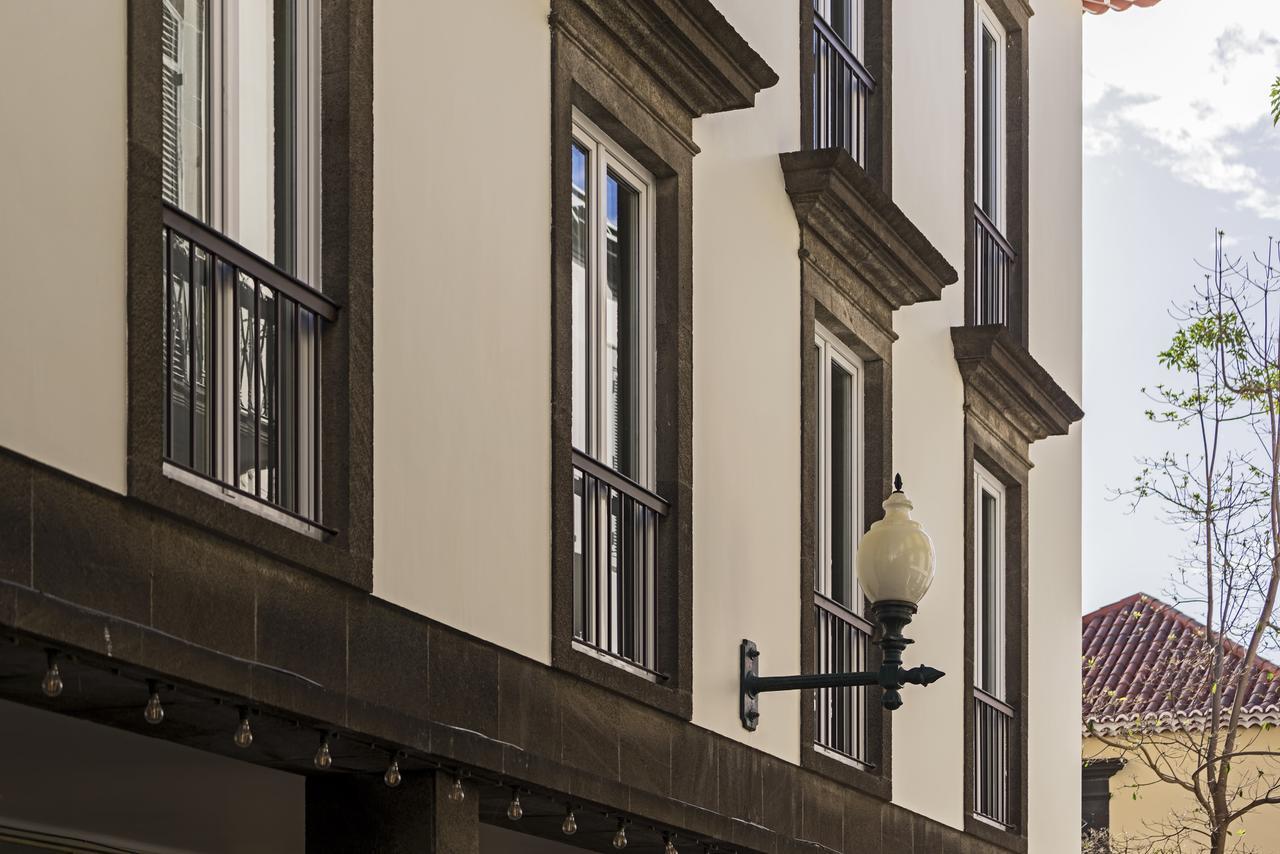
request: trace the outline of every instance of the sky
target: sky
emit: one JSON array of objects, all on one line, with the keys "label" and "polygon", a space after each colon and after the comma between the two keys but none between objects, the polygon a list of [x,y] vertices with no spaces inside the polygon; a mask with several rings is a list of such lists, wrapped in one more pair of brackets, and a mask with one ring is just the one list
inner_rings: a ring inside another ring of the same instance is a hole
[{"label": "sky", "polygon": [[1141,389],[1169,379],[1155,361],[1177,326],[1168,311],[1173,301],[1186,300],[1204,275],[1197,263],[1212,261],[1214,229],[1224,229],[1229,253],[1265,252],[1268,236],[1280,237],[1280,128],[1273,129],[1269,113],[1269,85],[1280,72],[1280,0],[1166,0],[1153,7],[1084,18],[1084,483],[1084,608],[1086,612],[1139,591],[1159,596],[1165,593],[1186,537],[1163,522],[1153,506],[1132,510],[1127,500],[1111,498],[1112,490],[1132,482],[1139,469],[1136,458],[1186,446],[1188,435],[1146,421],[1148,402]]}]

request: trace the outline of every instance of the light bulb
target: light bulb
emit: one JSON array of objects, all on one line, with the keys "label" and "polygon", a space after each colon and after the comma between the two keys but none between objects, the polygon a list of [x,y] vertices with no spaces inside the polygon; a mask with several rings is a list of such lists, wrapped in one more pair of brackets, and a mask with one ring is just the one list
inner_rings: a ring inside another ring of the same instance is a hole
[{"label": "light bulb", "polygon": [[506,813],[509,820],[513,821],[517,821],[521,819],[523,815],[523,809],[519,799],[518,790],[513,790],[513,796]]},{"label": "light bulb", "polygon": [[628,842],[625,829],[625,821],[619,821],[618,828],[612,840],[612,844],[615,849],[622,849],[627,847]]},{"label": "light bulb", "polygon": [[664,835],[664,854],[678,854],[678,850],[675,845],[670,835]]},{"label": "light bulb", "polygon": [[393,757],[384,774],[384,783],[389,787],[393,788],[399,785],[402,779],[398,763],[398,758]]},{"label": "light bulb", "polygon": [[48,656],[48,667],[41,684],[43,693],[50,698],[56,698],[62,693],[64,685],[56,659],[56,653],[50,652]]},{"label": "light bulb", "polygon": [[240,722],[234,734],[233,739],[234,744],[239,748],[247,748],[253,743],[253,735],[247,710],[242,709],[240,713]]},{"label": "light bulb", "polygon": [[154,725],[158,725],[164,720],[165,712],[161,702],[157,685],[153,680],[148,683],[150,693],[148,701],[144,710],[144,718],[147,723]]},{"label": "light bulb", "polygon": [[459,803],[465,800],[466,794],[463,784],[460,777],[455,777],[454,781],[447,794],[447,798],[450,802]]},{"label": "light bulb", "polygon": [[323,770],[331,767],[332,763],[332,759],[327,734],[323,739],[314,757],[314,765],[318,768]]},{"label": "light bulb", "polygon": [[572,809],[569,809],[562,823],[562,832],[566,835],[573,835],[577,830],[577,824],[575,815]]}]

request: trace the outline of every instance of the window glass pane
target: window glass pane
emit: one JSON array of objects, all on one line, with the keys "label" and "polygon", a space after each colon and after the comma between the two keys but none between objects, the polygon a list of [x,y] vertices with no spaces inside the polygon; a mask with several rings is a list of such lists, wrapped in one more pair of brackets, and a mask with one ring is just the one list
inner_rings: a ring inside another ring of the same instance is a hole
[{"label": "window glass pane", "polygon": [[854,383],[852,375],[837,363],[832,362],[831,369],[830,433],[831,439],[830,482],[830,499],[831,513],[830,526],[831,598],[852,609],[854,604],[854,590],[853,559],[855,538],[854,527],[854,443],[853,427]]},{"label": "window glass pane", "polygon": [[238,14],[233,19],[237,24],[235,53],[231,59],[236,67],[230,71],[240,83],[235,89],[236,97],[227,104],[239,132],[226,143],[234,149],[239,178],[236,205],[238,212],[238,230],[232,237],[264,258],[275,258],[275,153],[275,57],[274,3],[239,3]]},{"label": "window glass pane", "polygon": [[1000,623],[998,586],[1001,574],[999,563],[999,503],[996,497],[989,492],[981,491],[980,512],[981,541],[979,546],[980,574],[980,611],[982,619],[978,632],[979,646],[979,687],[995,696],[999,688],[998,670],[999,630]]},{"label": "window glass pane", "polygon": [[279,481],[277,501],[284,507],[295,512],[299,511],[298,455],[299,451],[298,432],[300,428],[298,401],[299,341],[299,311],[292,301],[283,299],[280,303],[280,323],[278,333],[280,340],[280,360],[278,402],[278,473]]},{"label": "window glass pane", "polygon": [[610,173],[607,178],[606,195],[606,278],[605,309],[606,365],[605,460],[619,472],[639,480],[636,439],[638,430],[636,419],[638,408],[638,344],[636,332],[637,286],[636,258],[638,193]]},{"label": "window glass pane", "polygon": [[982,148],[980,152],[980,203],[984,212],[995,221],[999,213],[999,154],[1002,143],[999,125],[999,83],[998,44],[992,32],[983,25],[981,33],[980,80],[980,113]]},{"label": "window glass pane", "polygon": [[270,288],[263,286],[259,290],[257,395],[259,413],[258,420],[258,450],[257,465],[259,476],[257,485],[259,497],[272,501],[278,501],[278,415],[277,411],[278,367],[277,335],[278,327],[276,311],[279,299]]},{"label": "window glass pane", "polygon": [[161,106],[162,198],[202,220],[207,219],[208,158],[207,113],[207,17],[205,0],[170,0],[161,4],[161,49],[162,65]]},{"label": "window glass pane", "polygon": [[213,260],[203,249],[195,247],[192,270],[192,323],[191,327],[192,345],[192,406],[194,421],[192,429],[192,468],[206,475],[213,475],[214,400],[212,389],[212,286]]},{"label": "window glass pane", "polygon": [[168,319],[169,332],[168,339],[168,423],[169,429],[168,458],[186,467],[192,466],[191,449],[191,393],[192,389],[191,374],[192,345],[191,338],[191,244],[185,240],[173,238],[168,258],[170,266]]},{"label": "window glass pane", "polygon": [[575,143],[572,147],[571,240],[572,318],[572,446],[588,453],[589,372],[587,357],[590,333],[588,289],[588,255],[589,251],[588,182],[590,159],[586,150]]}]

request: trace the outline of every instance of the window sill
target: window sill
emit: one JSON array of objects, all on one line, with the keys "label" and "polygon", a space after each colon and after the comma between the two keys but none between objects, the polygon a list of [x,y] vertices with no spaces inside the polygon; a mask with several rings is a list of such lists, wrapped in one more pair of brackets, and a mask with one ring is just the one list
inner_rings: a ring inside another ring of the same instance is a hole
[{"label": "window sill", "polygon": [[141,464],[135,459],[129,462],[129,495],[182,521],[367,592],[372,590],[372,557],[352,552],[345,531],[331,531],[304,521],[171,463]]},{"label": "window sill", "polygon": [[657,673],[652,672],[618,657],[596,649],[575,639],[572,643],[572,648],[576,651],[617,668],[625,672],[655,684],[660,684],[664,677]]},{"label": "window sill", "polygon": [[1017,828],[1008,827],[979,815],[975,813],[968,813],[965,818],[965,833],[969,835],[983,840],[1015,854],[1026,854],[1028,847],[1027,837]]},{"label": "window sill", "polygon": [[843,785],[850,787],[879,800],[888,801],[892,796],[891,780],[879,766],[862,762],[824,747],[820,744],[811,742],[801,752],[801,766]]},{"label": "window sill", "polygon": [[162,473],[168,478],[220,499],[236,507],[318,541],[335,532],[282,511],[251,496],[175,464],[165,461],[162,465]]},{"label": "window sill", "polygon": [[595,650],[573,638],[553,637],[552,666],[603,688],[684,720],[692,719],[692,695],[687,691],[681,690],[672,679],[660,680],[657,675]]}]

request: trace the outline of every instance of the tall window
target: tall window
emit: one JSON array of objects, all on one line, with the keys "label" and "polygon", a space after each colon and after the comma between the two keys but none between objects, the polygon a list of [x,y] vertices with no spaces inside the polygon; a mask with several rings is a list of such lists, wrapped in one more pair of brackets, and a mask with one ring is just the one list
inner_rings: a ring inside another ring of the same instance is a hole
[{"label": "tall window", "polygon": [[1009,281],[1015,252],[1006,237],[1008,224],[1006,92],[1006,33],[984,1],[978,0],[974,7],[974,137],[975,261],[973,299],[973,315],[977,324],[1008,324]]},{"label": "tall window", "polygon": [[[863,598],[855,573],[855,552],[863,527],[864,462],[863,363],[829,331],[818,325],[814,339],[815,373],[811,380],[818,411],[815,435],[815,638],[816,672],[839,672],[864,668],[870,627],[863,617]],[[815,691],[816,739],[819,746],[844,758],[866,763],[865,691],[857,687]]]},{"label": "tall window", "polygon": [[817,149],[842,147],[848,150],[859,163],[866,164],[866,102],[875,83],[863,65],[864,21],[863,0],[813,0],[814,23],[813,28],[814,71],[813,86],[813,147]]},{"label": "tall window", "polygon": [[654,220],[653,177],[590,121],[575,112],[572,145],[572,437],[575,465],[575,638],[587,648],[650,673],[656,671],[655,540],[658,519],[666,505],[654,495]]},{"label": "tall window", "polygon": [[264,3],[235,0],[161,0],[161,193],[165,203],[164,262],[166,285],[166,458],[171,476],[217,484],[221,495],[250,497],[287,517],[319,520],[319,326],[322,318],[332,319],[334,308],[319,295],[319,7],[317,0]]},{"label": "tall window", "polygon": [[1012,825],[1009,779],[1011,752],[1011,728],[1014,712],[1008,701],[1006,610],[1006,500],[1004,486],[980,465],[975,465],[973,494],[975,502],[974,571],[974,664],[975,812],[982,818],[1005,827]]}]

